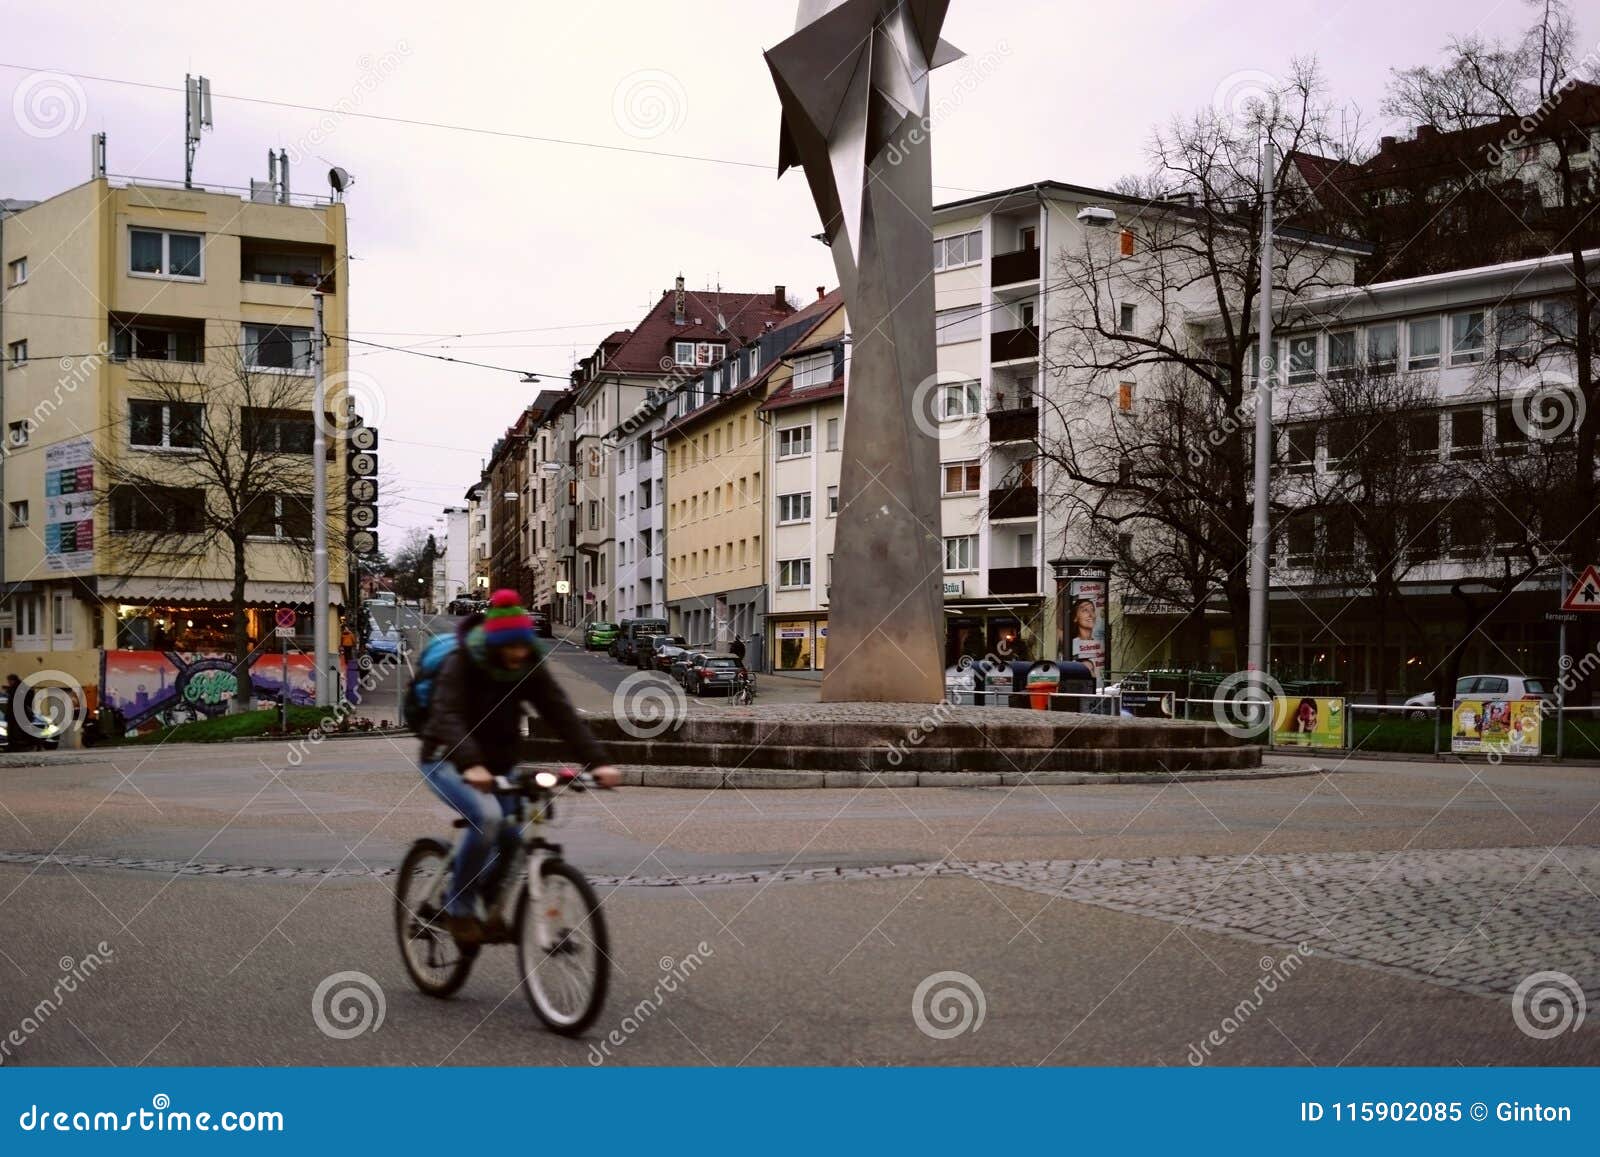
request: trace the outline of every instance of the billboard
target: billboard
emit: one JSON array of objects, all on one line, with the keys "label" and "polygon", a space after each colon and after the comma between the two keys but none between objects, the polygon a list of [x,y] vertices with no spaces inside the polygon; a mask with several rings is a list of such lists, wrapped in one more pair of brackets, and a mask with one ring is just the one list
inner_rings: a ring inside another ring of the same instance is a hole
[{"label": "billboard", "polygon": [[55,443],[45,448],[45,485],[44,560],[47,570],[56,573],[94,570],[94,456],[92,438],[84,437]]},{"label": "billboard", "polygon": [[1274,696],[1271,745],[1328,749],[1348,747],[1346,703],[1342,697],[1290,696]]},{"label": "billboard", "polygon": [[1454,699],[1451,716],[1451,753],[1528,757],[1540,755],[1541,746],[1542,703],[1537,699],[1513,700],[1478,697]]}]

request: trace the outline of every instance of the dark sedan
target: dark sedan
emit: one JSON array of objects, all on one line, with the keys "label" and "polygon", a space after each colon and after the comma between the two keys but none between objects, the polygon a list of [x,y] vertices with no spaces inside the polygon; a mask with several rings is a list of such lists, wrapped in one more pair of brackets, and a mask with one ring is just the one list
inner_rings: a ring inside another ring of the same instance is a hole
[{"label": "dark sedan", "polygon": [[701,654],[699,664],[688,667],[686,689],[696,695],[703,696],[709,692],[731,694],[742,665],[737,657],[731,654]]},{"label": "dark sedan", "polygon": [[690,667],[698,665],[704,657],[704,653],[686,649],[681,653],[674,657],[668,672],[674,680],[682,686],[687,686],[687,674]]}]

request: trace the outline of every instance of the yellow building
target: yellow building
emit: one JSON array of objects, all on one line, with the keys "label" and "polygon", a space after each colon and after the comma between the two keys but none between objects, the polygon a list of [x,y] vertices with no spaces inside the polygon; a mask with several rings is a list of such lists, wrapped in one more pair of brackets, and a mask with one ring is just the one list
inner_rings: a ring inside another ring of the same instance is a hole
[{"label": "yellow building", "polygon": [[[257,671],[258,686],[277,687],[274,610],[290,606],[298,611],[296,649],[312,650],[309,551],[298,545],[310,532],[312,333],[315,298],[322,294],[326,332],[347,333],[346,227],[344,205],[255,190],[253,200],[222,192],[109,182],[101,176],[38,203],[0,202],[0,399],[3,403],[4,601],[0,605],[0,675],[58,672],[122,711],[132,726],[181,696],[192,706],[216,708],[231,685],[217,655],[233,647],[232,552],[182,541],[206,487],[195,487],[198,428],[241,430],[241,439],[299,463],[291,476],[306,479],[304,493],[262,493],[249,503],[246,600],[250,641],[273,652],[271,672]],[[329,439],[330,604],[342,603],[344,459],[342,444]],[[342,414],[346,345],[327,343],[328,413]],[[173,479],[154,494],[111,482],[132,473]],[[160,554],[127,546],[152,529],[176,537]],[[270,411],[239,384],[246,378],[276,382]],[[329,642],[337,644],[340,617],[334,607]]]},{"label": "yellow building", "polygon": [[768,604],[765,556],[767,427],[760,407],[771,391],[786,384],[793,368],[783,361],[784,355],[830,317],[843,324],[838,293],[822,297],[676,391],[662,437],[666,445],[667,598],[670,627],[692,643],[724,649],[737,637],[749,641],[763,637]]}]

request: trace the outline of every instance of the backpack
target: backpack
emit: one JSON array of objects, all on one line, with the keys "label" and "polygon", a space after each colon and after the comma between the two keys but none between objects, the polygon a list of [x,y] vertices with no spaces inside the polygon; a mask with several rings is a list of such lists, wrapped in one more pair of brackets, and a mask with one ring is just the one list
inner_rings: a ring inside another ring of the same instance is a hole
[{"label": "backpack", "polygon": [[457,635],[453,632],[434,636],[421,648],[414,677],[407,691],[403,708],[403,718],[406,725],[415,732],[421,733],[427,720],[432,698],[435,681],[446,659],[457,650],[459,643]]}]

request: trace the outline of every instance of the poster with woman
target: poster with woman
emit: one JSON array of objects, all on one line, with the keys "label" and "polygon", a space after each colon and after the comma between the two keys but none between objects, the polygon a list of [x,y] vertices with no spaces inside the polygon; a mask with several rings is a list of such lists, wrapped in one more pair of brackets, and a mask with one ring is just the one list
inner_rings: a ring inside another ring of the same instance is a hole
[{"label": "poster with woman", "polygon": [[1078,579],[1069,583],[1068,590],[1069,601],[1066,631],[1070,658],[1088,665],[1097,677],[1105,676],[1107,668],[1106,625],[1107,583],[1103,580]]}]

